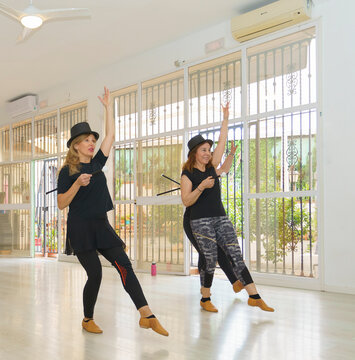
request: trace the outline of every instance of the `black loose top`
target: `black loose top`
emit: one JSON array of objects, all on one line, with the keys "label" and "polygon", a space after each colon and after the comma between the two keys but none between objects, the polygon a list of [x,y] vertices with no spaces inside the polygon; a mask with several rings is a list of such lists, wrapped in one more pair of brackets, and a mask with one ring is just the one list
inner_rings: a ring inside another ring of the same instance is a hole
[{"label": "black loose top", "polygon": [[79,190],[73,199],[69,206],[69,212],[68,216],[73,216],[88,219],[103,216],[107,212],[113,209],[113,204],[108,190],[106,178],[104,174],[101,170],[107,161],[107,158],[99,148],[99,150],[96,155],[91,159],[90,163],[80,163],[80,172],[70,176],[68,166],[63,167],[60,172],[58,178],[58,194],[67,192],[80,175],[84,173],[89,174],[99,171],[99,172],[91,177],[90,182],[87,186],[81,186]]},{"label": "black loose top", "polygon": [[[206,188],[201,194],[195,203],[189,207],[187,207],[186,211],[190,212],[190,220],[193,220],[208,217],[226,216],[226,215],[221,199],[221,195],[220,184],[217,178],[213,187],[211,188]],[[192,173],[187,170],[184,170],[181,175],[186,175],[192,183],[192,191],[194,191],[201,182],[205,179],[210,176],[216,177],[217,175],[214,166],[208,168],[203,172],[194,167]]]}]

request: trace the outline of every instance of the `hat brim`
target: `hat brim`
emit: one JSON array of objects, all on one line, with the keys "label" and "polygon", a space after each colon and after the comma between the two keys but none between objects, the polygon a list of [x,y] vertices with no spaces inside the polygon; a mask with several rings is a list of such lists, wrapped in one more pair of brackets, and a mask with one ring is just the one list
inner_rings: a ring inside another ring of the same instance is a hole
[{"label": "hat brim", "polygon": [[209,143],[211,147],[212,147],[212,146],[214,142],[212,140],[208,139],[205,140],[197,144],[190,150],[189,151],[187,156],[189,156],[191,152],[192,151],[197,147],[205,143]]},{"label": "hat brim", "polygon": [[67,147],[70,148],[70,146],[73,140],[79,136],[84,135],[94,135],[94,137],[95,137],[97,141],[99,137],[99,134],[97,132],[93,131],[91,131],[91,132],[79,134],[69,139],[67,143]]}]

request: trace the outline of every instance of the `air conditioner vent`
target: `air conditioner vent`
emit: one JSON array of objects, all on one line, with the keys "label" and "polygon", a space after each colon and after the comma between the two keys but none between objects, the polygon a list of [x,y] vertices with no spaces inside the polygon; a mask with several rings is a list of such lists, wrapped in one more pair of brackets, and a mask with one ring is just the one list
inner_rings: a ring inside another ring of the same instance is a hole
[{"label": "air conditioner vent", "polygon": [[311,15],[311,8],[308,0],[280,0],[268,5],[233,18],[231,22],[232,36],[239,42],[243,42],[281,29],[309,19]]},{"label": "air conditioner vent", "polygon": [[6,107],[9,114],[12,118],[28,113],[32,112],[37,111],[38,107],[38,99],[37,95],[31,94],[27,94],[20,97],[13,99],[8,102]]}]

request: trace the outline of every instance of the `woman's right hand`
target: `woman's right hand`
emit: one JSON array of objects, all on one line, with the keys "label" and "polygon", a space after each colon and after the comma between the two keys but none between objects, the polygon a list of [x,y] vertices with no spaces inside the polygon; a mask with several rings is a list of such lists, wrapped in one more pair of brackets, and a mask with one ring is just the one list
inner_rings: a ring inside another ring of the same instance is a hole
[{"label": "woman's right hand", "polygon": [[77,185],[83,186],[87,186],[90,182],[91,176],[92,178],[92,174],[88,174],[84,173],[85,174],[82,174],[78,177],[76,181],[79,184]]},{"label": "woman's right hand", "polygon": [[203,190],[207,188],[212,188],[214,186],[215,180],[212,176],[210,176],[204,180],[200,183],[198,187]]},{"label": "woman's right hand", "polygon": [[221,103],[221,106],[223,114],[223,118],[224,120],[228,120],[229,116],[229,103],[228,101],[224,107]]}]

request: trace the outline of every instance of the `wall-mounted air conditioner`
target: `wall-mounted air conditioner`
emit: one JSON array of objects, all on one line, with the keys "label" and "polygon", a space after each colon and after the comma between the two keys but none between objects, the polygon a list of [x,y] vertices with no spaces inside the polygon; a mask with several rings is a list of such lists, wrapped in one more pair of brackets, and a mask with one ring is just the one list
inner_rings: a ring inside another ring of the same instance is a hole
[{"label": "wall-mounted air conditioner", "polygon": [[233,18],[231,21],[232,34],[235,40],[242,42],[270,33],[306,20],[310,19],[311,15],[311,0],[280,0],[273,3]]},{"label": "wall-mounted air conditioner", "polygon": [[38,99],[37,95],[29,94],[30,95],[25,95],[9,101],[6,106],[7,110],[8,114],[9,112],[10,117],[16,117],[20,115],[35,111],[38,109]]}]

